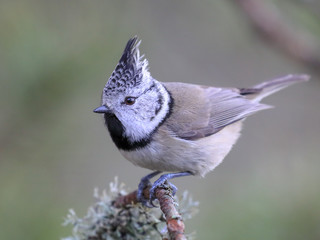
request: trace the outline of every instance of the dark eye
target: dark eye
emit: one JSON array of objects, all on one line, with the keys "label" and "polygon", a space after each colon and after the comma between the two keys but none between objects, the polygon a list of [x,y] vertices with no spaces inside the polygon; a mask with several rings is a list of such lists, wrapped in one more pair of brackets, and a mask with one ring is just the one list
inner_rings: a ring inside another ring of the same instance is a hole
[{"label": "dark eye", "polygon": [[133,105],[135,102],[136,98],[134,97],[126,97],[125,100],[125,104],[128,105]]}]

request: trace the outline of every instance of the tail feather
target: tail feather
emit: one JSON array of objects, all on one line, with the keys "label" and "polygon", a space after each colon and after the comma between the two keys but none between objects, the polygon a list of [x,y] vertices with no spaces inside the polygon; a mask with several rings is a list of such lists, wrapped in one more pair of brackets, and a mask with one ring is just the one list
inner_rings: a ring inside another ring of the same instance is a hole
[{"label": "tail feather", "polygon": [[253,101],[258,102],[262,100],[264,98],[278,91],[291,85],[296,83],[308,81],[311,78],[307,75],[303,74],[295,74],[293,75],[289,75],[279,78],[265,82],[261,83],[250,88],[249,89],[257,89],[261,90],[253,94]]}]

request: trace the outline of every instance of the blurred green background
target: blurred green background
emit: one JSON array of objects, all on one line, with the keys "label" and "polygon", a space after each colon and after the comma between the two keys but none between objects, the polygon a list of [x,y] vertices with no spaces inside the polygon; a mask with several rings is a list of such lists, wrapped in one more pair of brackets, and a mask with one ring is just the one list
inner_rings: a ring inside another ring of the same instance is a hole
[{"label": "blurred green background", "polygon": [[[0,11],[0,184],[0,239],[58,239],[70,235],[72,229],[61,226],[69,208],[73,208],[81,217],[93,201],[92,194],[95,187],[106,188],[116,175],[131,191],[136,188],[140,178],[150,171],[133,166],[123,158],[113,144],[104,126],[102,117],[91,111],[100,104],[100,94],[104,85],[118,60],[128,39],[136,34],[142,39],[141,50],[149,60],[152,77],[162,81],[181,81],[207,85],[247,87],[266,80],[290,73],[307,73],[313,75],[310,82],[293,86],[269,98],[265,102],[277,107],[249,118],[246,122],[241,139],[221,165],[204,179],[189,177],[174,180],[181,192],[186,189],[200,202],[200,213],[187,223],[187,232],[196,231],[196,239],[244,239],[280,239],[320,239],[320,81],[319,72],[310,70],[264,41],[250,27],[245,16],[234,2],[222,0],[180,1],[133,0],[129,1],[91,0],[46,1],[34,0],[2,0]],[[316,1],[291,0],[283,1],[274,1],[277,9],[292,26],[306,32],[320,43],[320,4]]]}]

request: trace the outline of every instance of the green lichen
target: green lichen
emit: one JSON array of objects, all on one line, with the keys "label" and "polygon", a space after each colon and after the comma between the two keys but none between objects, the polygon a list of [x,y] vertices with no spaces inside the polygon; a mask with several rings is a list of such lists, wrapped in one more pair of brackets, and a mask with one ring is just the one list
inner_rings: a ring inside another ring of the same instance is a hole
[{"label": "green lichen", "polygon": [[[70,209],[63,225],[73,225],[72,235],[61,240],[114,240],[119,239],[126,240],[143,239],[147,240],[160,239],[167,236],[167,232],[166,223],[160,208],[147,208],[139,204],[135,204],[120,208],[115,208],[112,204],[116,197],[127,194],[127,192],[124,188],[124,184],[119,184],[116,177],[114,182],[110,183],[109,191],[104,190],[100,193],[96,188],[94,194],[96,201],[93,205],[89,207],[87,214],[83,218],[79,218],[73,209]],[[190,219],[197,211],[198,202],[193,201],[187,192],[184,192],[180,199],[175,197],[176,203],[180,206],[179,210],[184,220]]]}]

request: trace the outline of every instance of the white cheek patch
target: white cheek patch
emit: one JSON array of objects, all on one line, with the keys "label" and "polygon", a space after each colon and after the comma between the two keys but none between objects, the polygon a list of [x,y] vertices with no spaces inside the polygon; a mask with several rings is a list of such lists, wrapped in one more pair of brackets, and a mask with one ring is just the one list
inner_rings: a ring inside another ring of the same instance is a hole
[{"label": "white cheek patch", "polygon": [[[153,132],[157,129],[167,115],[170,110],[169,108],[170,102],[170,96],[166,89],[159,83],[157,81],[157,91],[154,91],[151,96],[154,94],[153,99],[156,99],[156,94],[161,94],[161,105],[157,113],[153,112],[149,112],[136,114],[132,112],[126,116],[126,121],[121,121],[125,129],[124,135],[132,142],[142,141],[140,140],[148,139]],[[155,110],[155,107],[151,108]],[[145,108],[140,108],[143,109]]]}]

